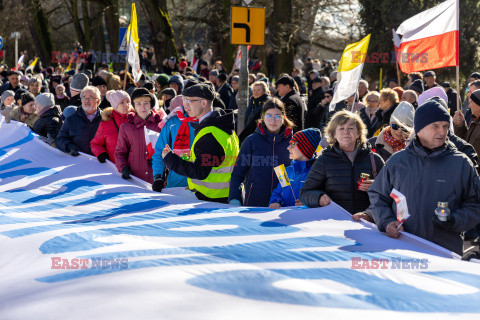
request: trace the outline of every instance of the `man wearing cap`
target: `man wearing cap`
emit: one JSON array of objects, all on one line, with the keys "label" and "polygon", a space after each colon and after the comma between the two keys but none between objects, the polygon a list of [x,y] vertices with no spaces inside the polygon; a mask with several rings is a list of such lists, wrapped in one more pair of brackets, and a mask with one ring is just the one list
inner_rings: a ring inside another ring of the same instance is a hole
[{"label": "man wearing cap", "polygon": [[73,156],[78,156],[80,151],[92,155],[90,142],[94,137],[101,121],[100,109],[98,107],[100,103],[100,93],[97,87],[91,86],[85,86],[81,92],[80,95],[82,105],[73,114],[66,118],[62,126],[55,142],[56,145],[62,152],[69,153]]},{"label": "man wearing cap", "polygon": [[436,75],[434,71],[428,71],[424,73],[425,89],[426,90],[430,89],[437,86],[439,85],[436,82]]},{"label": "man wearing cap", "polygon": [[304,123],[306,108],[305,104],[295,89],[295,80],[291,77],[287,75],[284,75],[277,80],[275,84],[277,89],[277,95],[284,104],[286,109],[287,115],[295,124],[294,129],[295,131],[299,131],[304,129]]},{"label": "man wearing cap", "polygon": [[[448,107],[450,111],[450,115],[453,117],[457,108],[457,93],[451,86],[449,82],[445,82],[441,84],[441,86],[445,91],[447,95],[448,101]],[[460,107],[462,105],[461,101],[460,103]]]},{"label": "man wearing cap", "polygon": [[20,82],[21,73],[18,71],[10,71],[8,78],[8,82],[3,84],[0,88],[0,96],[5,90],[10,90],[14,92],[21,88],[25,88],[26,89]]},{"label": "man wearing cap", "polygon": [[221,73],[217,78],[217,90],[216,90],[219,94],[221,99],[225,106],[225,107],[229,107],[231,97],[233,93],[233,91],[232,87],[228,84],[227,79],[227,77],[225,73]]},{"label": "man wearing cap", "polygon": [[189,160],[183,159],[172,151],[167,143],[162,153],[164,163],[169,170],[188,178],[188,188],[201,200],[227,203],[229,192],[229,186],[234,165],[239,152],[239,141],[234,129],[234,113],[226,113],[220,109],[213,109],[212,105],[215,95],[213,88],[205,84],[196,84],[184,91],[184,107],[189,117],[194,117],[198,119],[198,124],[195,129],[195,138],[192,145]]},{"label": "man wearing cap", "polygon": [[70,86],[71,99],[70,100],[70,105],[79,107],[82,106],[82,102],[80,94],[85,87],[89,85],[89,79],[86,74],[82,73],[78,73],[73,76]]},{"label": "man wearing cap", "polygon": [[[450,116],[444,107],[435,100],[429,100],[417,108],[414,119],[415,137],[406,149],[395,153],[387,162],[368,191],[370,202],[369,209],[379,230],[386,233],[389,237],[396,238],[400,237],[400,231],[406,231],[435,243],[461,255],[463,251],[463,241],[460,233],[470,229],[480,222],[480,179],[470,160],[464,154],[459,152],[447,137],[450,124]],[[394,188],[405,195],[410,216],[401,226],[396,217],[396,205],[390,194]],[[438,202],[447,202],[451,213],[446,222],[439,220],[435,212]]]}]

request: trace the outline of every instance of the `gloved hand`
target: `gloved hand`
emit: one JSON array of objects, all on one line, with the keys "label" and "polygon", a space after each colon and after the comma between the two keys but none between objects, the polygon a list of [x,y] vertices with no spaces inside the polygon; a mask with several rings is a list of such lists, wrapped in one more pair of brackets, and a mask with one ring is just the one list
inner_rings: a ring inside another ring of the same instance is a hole
[{"label": "gloved hand", "polygon": [[79,149],[75,146],[72,145],[70,148],[70,155],[74,156],[75,157],[80,155],[79,153]]},{"label": "gloved hand", "polygon": [[152,185],[152,190],[157,192],[161,192],[165,185],[165,183],[163,179],[159,178],[155,178],[154,183]]},{"label": "gloved hand", "polygon": [[105,163],[106,161],[107,158],[108,160],[108,153],[106,152],[102,153],[97,157],[97,158],[100,163]]},{"label": "gloved hand", "polygon": [[122,171],[122,178],[126,180],[131,179],[131,174],[133,174],[133,173],[128,165],[127,166],[126,165]]},{"label": "gloved hand", "polygon": [[241,202],[240,201],[236,199],[231,199],[233,200],[230,200],[229,204],[232,205],[237,206],[241,206]]},{"label": "gloved hand", "polygon": [[55,140],[51,135],[49,132],[47,135],[47,137],[41,136],[39,136],[40,139],[46,143],[50,145],[52,145],[55,141]]},{"label": "gloved hand", "polygon": [[453,230],[455,223],[455,219],[453,214],[451,214],[447,217],[447,221],[440,221],[437,216],[438,215],[434,214],[432,219],[434,226],[438,228],[438,229],[447,230]]}]

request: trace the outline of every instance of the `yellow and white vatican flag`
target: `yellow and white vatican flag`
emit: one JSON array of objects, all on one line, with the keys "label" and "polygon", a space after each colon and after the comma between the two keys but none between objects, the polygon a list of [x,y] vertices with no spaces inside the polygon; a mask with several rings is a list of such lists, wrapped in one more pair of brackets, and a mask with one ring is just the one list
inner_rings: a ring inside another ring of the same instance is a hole
[{"label": "yellow and white vatican flag", "polygon": [[346,99],[357,92],[358,85],[362,72],[368,48],[370,38],[370,34],[369,34],[359,42],[347,45],[343,53],[338,67],[337,80],[338,80],[335,92],[332,100],[330,104],[330,111],[334,111],[335,104]]},{"label": "yellow and white vatican flag", "polygon": [[127,48],[128,53],[127,56],[128,62],[132,68],[132,75],[136,84],[139,81],[142,74],[140,67],[140,61],[138,52],[139,46],[139,40],[137,22],[137,17],[136,12],[135,3],[132,3],[131,16],[130,24],[127,31]]}]

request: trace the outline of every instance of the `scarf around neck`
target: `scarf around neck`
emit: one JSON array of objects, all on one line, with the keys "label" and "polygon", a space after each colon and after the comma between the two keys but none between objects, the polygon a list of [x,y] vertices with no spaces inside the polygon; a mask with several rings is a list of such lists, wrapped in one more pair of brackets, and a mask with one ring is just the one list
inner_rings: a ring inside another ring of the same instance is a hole
[{"label": "scarf around neck", "polygon": [[191,149],[190,144],[190,131],[188,126],[189,122],[198,122],[198,119],[195,117],[184,117],[182,110],[176,111],[177,117],[181,120],[181,124],[174,141],[172,151],[179,156],[185,160],[190,160],[190,153]]},{"label": "scarf around neck", "polygon": [[404,139],[400,140],[396,140],[392,135],[390,131],[390,129],[384,131],[384,141],[393,149],[394,153],[399,151],[405,149],[406,145],[406,140]]}]

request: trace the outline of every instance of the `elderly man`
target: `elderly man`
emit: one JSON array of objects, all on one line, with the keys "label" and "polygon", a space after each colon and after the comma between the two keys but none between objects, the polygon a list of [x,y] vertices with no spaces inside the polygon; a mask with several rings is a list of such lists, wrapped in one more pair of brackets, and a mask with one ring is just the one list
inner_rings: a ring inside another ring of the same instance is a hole
[{"label": "elderly man", "polygon": [[74,114],[68,117],[63,124],[58,135],[55,143],[58,148],[64,152],[69,153],[73,156],[78,156],[80,151],[88,154],[92,154],[90,142],[94,137],[101,121],[101,116],[99,106],[101,101],[100,96],[100,91],[95,86],[87,86],[81,91],[80,95],[82,106],[76,110]]},{"label": "elderly man", "polygon": [[413,105],[415,109],[418,107],[417,98],[418,98],[417,93],[413,90],[405,90],[402,96],[401,101],[405,101],[408,102]]},{"label": "elderly man", "polygon": [[[403,230],[435,243],[461,255],[463,251],[463,241],[460,235],[463,231],[468,230],[480,222],[480,179],[470,160],[463,154],[459,152],[447,138],[450,122],[450,117],[446,109],[434,100],[429,100],[417,109],[414,117],[415,138],[406,149],[394,154],[389,160],[381,171],[368,191],[371,205],[369,209],[380,231],[386,232],[389,237],[398,238]],[[405,195],[410,215],[401,227],[396,217],[396,204],[390,196],[393,188]],[[451,213],[445,221],[441,221],[434,212],[438,202],[447,202]]]},{"label": "elderly man", "polygon": [[436,82],[436,75],[434,71],[428,71],[424,73],[425,89],[426,90],[430,89],[437,86],[439,85]]},{"label": "elderly man", "polygon": [[231,176],[239,150],[238,138],[234,130],[234,113],[226,113],[220,109],[214,109],[212,104],[215,96],[214,89],[206,84],[196,84],[186,89],[183,94],[184,100],[184,108],[190,118],[197,118],[199,122],[195,129],[195,138],[191,146],[189,160],[184,159],[172,151],[167,143],[162,152],[163,162],[168,169],[180,175],[188,177],[188,186],[198,199],[202,200],[226,203],[228,199]]}]

